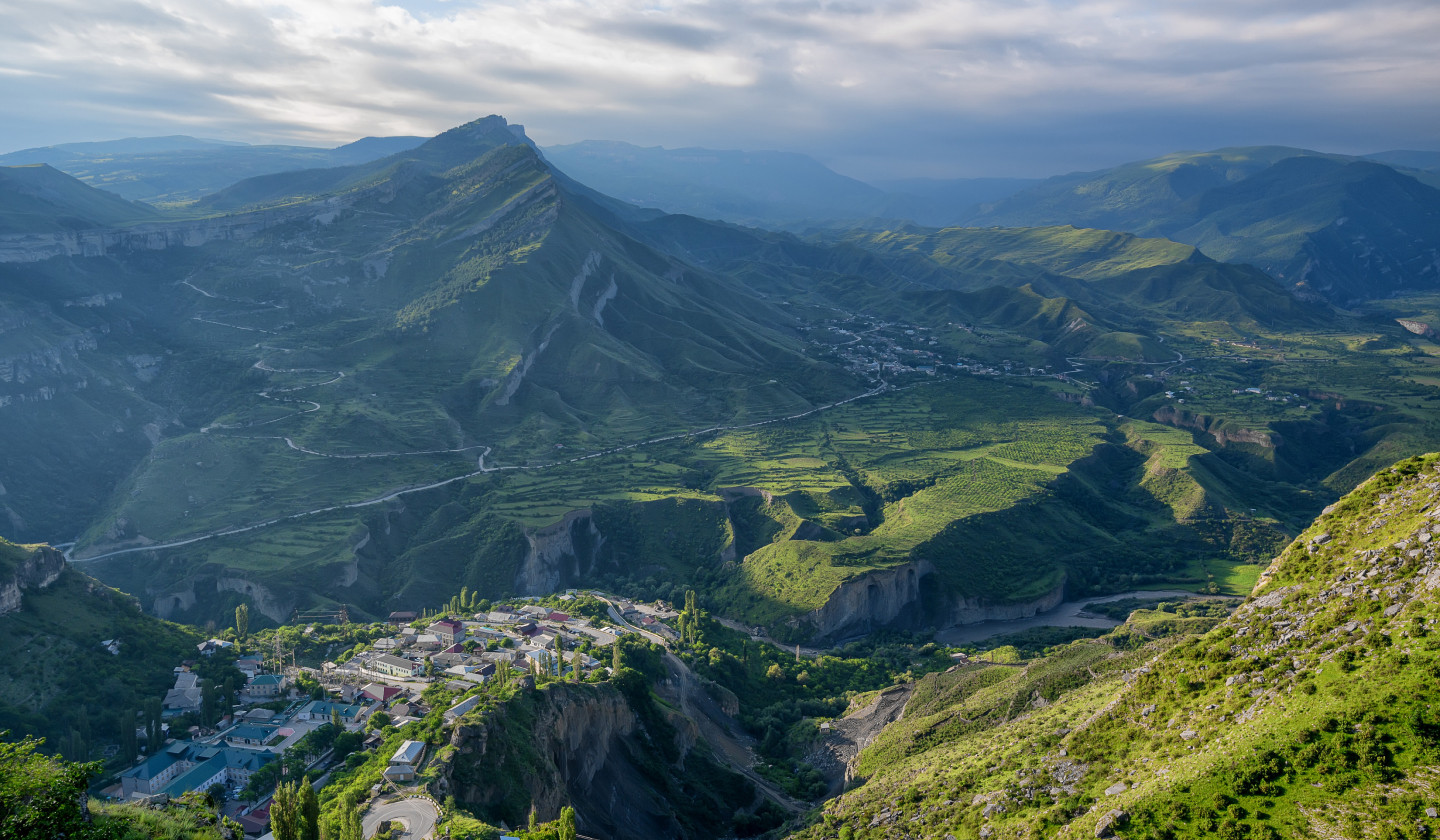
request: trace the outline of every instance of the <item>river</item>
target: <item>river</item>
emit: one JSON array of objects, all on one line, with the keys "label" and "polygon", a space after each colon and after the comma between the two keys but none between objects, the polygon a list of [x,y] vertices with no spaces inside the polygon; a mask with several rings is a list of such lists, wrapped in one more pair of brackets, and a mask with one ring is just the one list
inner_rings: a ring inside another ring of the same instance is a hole
[{"label": "river", "polygon": [[1046,626],[1110,629],[1124,622],[1097,615],[1081,615],[1089,605],[1132,599],[1141,599],[1151,601],[1217,597],[1198,595],[1194,592],[1179,590],[1157,590],[1153,591],[1135,591],[1063,602],[1052,610],[1027,618],[1002,621],[990,621],[952,627],[936,632],[935,641],[949,645],[962,645],[971,644],[998,636]]}]

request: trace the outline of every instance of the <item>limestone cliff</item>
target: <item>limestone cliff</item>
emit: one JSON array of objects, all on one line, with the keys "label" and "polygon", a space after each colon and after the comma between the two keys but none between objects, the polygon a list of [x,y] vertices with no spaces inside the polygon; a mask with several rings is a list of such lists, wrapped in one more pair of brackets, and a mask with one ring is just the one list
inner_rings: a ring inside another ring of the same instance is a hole
[{"label": "limestone cliff", "polygon": [[1234,443],[1246,443],[1258,445],[1265,448],[1274,448],[1280,446],[1283,442],[1279,435],[1271,431],[1263,431],[1238,427],[1226,423],[1218,419],[1180,409],[1173,406],[1164,406],[1153,413],[1152,418],[1157,422],[1179,427],[1193,429],[1207,433],[1222,447]]},{"label": "limestone cliff", "polygon": [[554,592],[591,571],[599,551],[605,541],[588,510],[577,510],[568,514],[558,523],[525,535],[529,548],[516,575],[514,584],[516,592],[523,595],[536,595]]},{"label": "limestone cliff", "polygon": [[65,568],[65,561],[62,553],[48,546],[18,546],[0,539],[0,570],[5,570],[0,578],[0,615],[20,610],[24,592],[46,588],[57,579]]},{"label": "limestone cliff", "polygon": [[1056,607],[1063,601],[1065,586],[1063,577],[1041,597],[1017,602],[995,603],[947,592],[941,582],[932,576],[935,570],[930,561],[920,560],[853,578],[837,587],[823,606],[809,613],[804,620],[815,628],[815,639],[836,640],[865,633],[884,627],[907,629],[941,628],[994,620],[1010,620],[1029,617]]},{"label": "limestone cliff", "polygon": [[239,213],[191,221],[146,223],[119,229],[93,229],[74,231],[0,235],[0,263],[36,262],[56,257],[95,257],[126,252],[163,250],[180,247],[196,247],[209,242],[248,239],[273,226],[307,220],[319,224],[328,223],[370,191],[365,191],[342,197],[331,197],[281,208]]}]

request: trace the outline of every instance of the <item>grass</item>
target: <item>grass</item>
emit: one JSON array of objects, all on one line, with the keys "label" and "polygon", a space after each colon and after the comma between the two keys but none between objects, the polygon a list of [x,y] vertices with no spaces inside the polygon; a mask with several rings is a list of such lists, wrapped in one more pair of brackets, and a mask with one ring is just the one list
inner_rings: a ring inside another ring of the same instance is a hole
[{"label": "grass", "polygon": [[[797,837],[880,837],[892,823],[929,835],[977,836],[980,831],[1053,837],[1093,836],[1098,818],[1116,808],[1129,814],[1124,836],[1308,836],[1337,830],[1347,836],[1402,836],[1421,814],[1440,769],[1433,709],[1437,692],[1430,671],[1440,659],[1440,644],[1425,627],[1440,611],[1432,592],[1414,587],[1425,563],[1405,553],[1431,525],[1424,515],[1440,485],[1437,455],[1403,462],[1360,488],[1301,535],[1271,567],[1254,600],[1223,621],[1206,604],[1167,611],[1136,610],[1129,622],[1098,641],[1079,641],[1021,667],[980,664],[922,679],[904,716],[860,756],[865,784],[829,804]],[[1346,583],[1365,580],[1362,592]]]}]

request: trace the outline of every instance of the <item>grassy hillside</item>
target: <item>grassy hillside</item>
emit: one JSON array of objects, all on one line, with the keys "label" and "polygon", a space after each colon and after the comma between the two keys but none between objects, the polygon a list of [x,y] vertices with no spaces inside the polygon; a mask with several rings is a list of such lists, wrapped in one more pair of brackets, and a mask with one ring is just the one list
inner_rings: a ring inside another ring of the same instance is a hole
[{"label": "grassy hillside", "polygon": [[159,213],[146,205],[128,201],[112,193],[92,187],[52,167],[41,165],[0,167],[0,234],[44,233],[124,225],[158,218]]},{"label": "grassy hillside", "polygon": [[1229,618],[1206,630],[1213,619],[1143,611],[1105,639],[1078,642],[1020,667],[978,664],[927,677],[918,684],[902,722],[891,727],[858,760],[864,784],[827,805],[815,824],[795,836],[876,838],[921,833],[934,836],[1315,837],[1407,836],[1430,823],[1423,811],[1440,765],[1433,708],[1437,695],[1432,673],[1440,659],[1430,626],[1440,611],[1431,583],[1435,566],[1433,502],[1440,489],[1440,455],[1411,458],[1379,474],[1329,509],[1269,566],[1249,599]]},{"label": "grassy hillside", "polygon": [[[72,758],[103,758],[105,746],[123,744],[122,729],[135,726],[135,717],[145,702],[161,698],[173,682],[172,669],[183,660],[194,657],[199,631],[159,620],[141,610],[137,600],[68,567],[48,588],[26,590],[20,610],[0,615],[0,643],[11,653],[0,667],[0,730],[46,738],[54,749],[65,749]],[[0,538],[0,558],[17,561],[39,548],[17,546]],[[99,644],[107,640],[119,640],[119,652],[114,655]]]}]

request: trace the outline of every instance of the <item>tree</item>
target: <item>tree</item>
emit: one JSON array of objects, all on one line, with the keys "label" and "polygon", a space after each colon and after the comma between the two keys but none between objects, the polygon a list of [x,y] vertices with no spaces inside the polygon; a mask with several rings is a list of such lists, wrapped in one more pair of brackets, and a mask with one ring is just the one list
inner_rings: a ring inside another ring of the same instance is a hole
[{"label": "tree", "polygon": [[566,806],[561,810],[559,821],[559,840],[576,840],[577,832],[575,812],[572,807]]},{"label": "tree", "polygon": [[611,667],[612,673],[618,673],[622,665],[622,654],[621,645],[618,637],[612,645],[612,665]]},{"label": "tree", "polygon": [[270,810],[271,830],[276,840],[303,840],[301,825],[302,821],[299,786],[294,782],[283,782],[276,787]]},{"label": "tree", "polygon": [[236,631],[238,640],[243,643],[246,639],[248,635],[248,630],[249,612],[247,604],[242,603],[237,606],[235,611]]},{"label": "tree", "polygon": [[120,739],[120,745],[122,756],[127,764],[134,761],[138,753],[138,744],[136,732],[137,713],[132,709],[126,709],[121,712],[119,733]]},{"label": "tree", "polygon": [[147,751],[150,756],[156,754],[164,742],[164,734],[161,723],[162,713],[162,702],[160,698],[149,698],[146,702]]},{"label": "tree", "polygon": [[300,789],[298,799],[300,818],[300,840],[319,840],[319,825],[320,807],[313,786],[302,776],[299,782]]},{"label": "tree", "polygon": [[334,840],[364,840],[361,814],[353,798],[347,796],[341,810],[339,836]]},{"label": "tree", "polygon": [[92,837],[85,796],[90,778],[101,770],[100,763],[71,764],[36,752],[44,741],[27,737],[19,743],[7,743],[8,731],[0,731],[0,821],[0,831],[6,838]]},{"label": "tree", "polygon": [[580,650],[576,649],[573,654],[571,659],[572,675],[572,681],[580,681],[582,672],[582,654]]},{"label": "tree", "polygon": [[333,706],[331,707],[330,720],[331,724],[338,729],[342,729],[342,723],[340,714],[337,707]]}]

